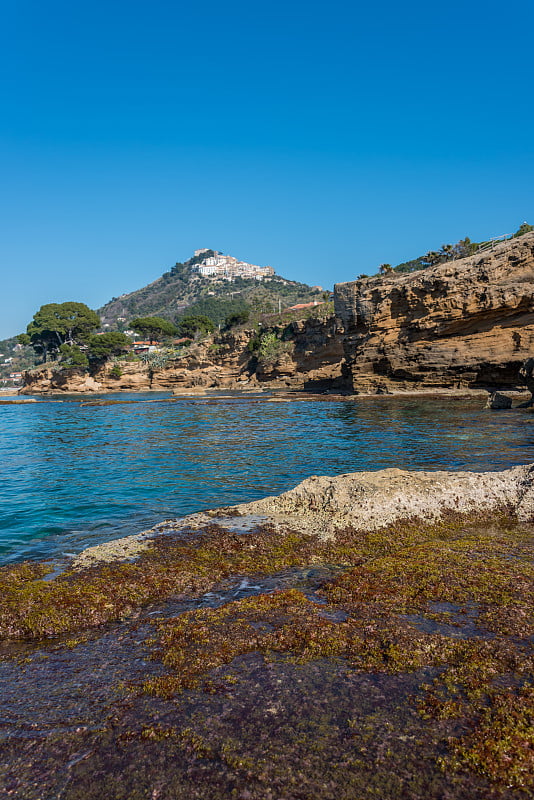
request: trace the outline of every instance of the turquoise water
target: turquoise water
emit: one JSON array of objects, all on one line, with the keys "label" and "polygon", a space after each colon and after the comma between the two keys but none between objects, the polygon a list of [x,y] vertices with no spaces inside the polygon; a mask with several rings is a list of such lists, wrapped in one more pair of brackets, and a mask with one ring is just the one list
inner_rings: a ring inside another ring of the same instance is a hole
[{"label": "turquoise water", "polygon": [[[0,406],[0,562],[77,553],[86,546],[141,531],[164,519],[211,507],[255,499],[286,490],[308,476],[395,467],[411,469],[494,470],[534,460],[534,416],[520,412],[490,412],[483,409],[483,400],[427,399],[376,397],[347,402],[266,403],[261,401],[200,399],[172,402],[138,402],[106,406],[83,406],[81,400]],[[156,400],[156,395],[120,395],[118,399]]]}]

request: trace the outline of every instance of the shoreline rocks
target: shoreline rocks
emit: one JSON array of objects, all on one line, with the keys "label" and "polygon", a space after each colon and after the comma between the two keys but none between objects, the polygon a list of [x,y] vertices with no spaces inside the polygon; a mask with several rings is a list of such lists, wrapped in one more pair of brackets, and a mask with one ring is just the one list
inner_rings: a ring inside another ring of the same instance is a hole
[{"label": "shoreline rocks", "polygon": [[311,476],[290,490],[279,495],[195,514],[179,519],[166,521],[143,533],[88,548],[75,559],[73,567],[80,568],[99,563],[135,558],[149,546],[151,537],[169,531],[194,530],[213,522],[224,526],[225,519],[245,516],[271,523],[276,527],[285,527],[324,539],[335,538],[337,531],[350,527],[356,531],[374,531],[399,523],[419,522],[432,523],[450,514],[470,515],[506,511],[522,522],[534,521],[534,464],[510,468],[500,472],[483,472],[407,471],[393,468],[369,472],[348,473],[337,476]]}]

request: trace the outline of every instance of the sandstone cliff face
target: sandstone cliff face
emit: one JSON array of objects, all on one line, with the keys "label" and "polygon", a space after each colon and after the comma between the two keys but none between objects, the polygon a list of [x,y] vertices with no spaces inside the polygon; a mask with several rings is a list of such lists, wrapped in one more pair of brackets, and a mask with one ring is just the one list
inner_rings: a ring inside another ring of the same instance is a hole
[{"label": "sandstone cliff face", "polygon": [[372,278],[336,285],[335,290],[335,310],[343,325],[343,347],[346,361],[345,375],[349,384],[356,392],[433,387],[461,387],[517,386],[520,366],[534,351],[534,232],[470,257],[411,274]]},{"label": "sandstone cliff face", "polygon": [[106,364],[90,375],[84,370],[60,369],[56,366],[43,367],[25,374],[23,394],[50,393],[91,393],[114,391],[181,390],[205,388],[244,389],[270,388],[311,389],[318,390],[336,386],[341,382],[342,342],[336,332],[335,319],[331,317],[325,320],[313,318],[292,323],[290,332],[291,352],[282,354],[274,363],[264,364],[247,348],[256,331],[237,329],[218,337],[215,342],[210,339],[193,345],[180,360],[171,362],[163,368],[154,369],[141,362],[120,362],[122,375],[115,378],[111,372],[112,364]]},{"label": "sandstone cliff face", "polygon": [[256,378],[259,382],[275,386],[293,389],[321,390],[340,387],[343,381],[342,374],[343,354],[342,339],[337,335],[336,320],[332,317],[324,321],[312,318],[293,322],[290,327],[290,341],[293,347],[290,352],[281,355],[279,359],[273,363],[258,363],[255,367]]}]

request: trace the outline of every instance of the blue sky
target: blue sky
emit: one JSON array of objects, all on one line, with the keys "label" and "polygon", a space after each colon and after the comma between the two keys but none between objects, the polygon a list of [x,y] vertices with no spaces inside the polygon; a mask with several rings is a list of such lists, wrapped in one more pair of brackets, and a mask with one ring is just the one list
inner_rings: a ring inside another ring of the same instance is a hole
[{"label": "blue sky", "polygon": [[534,11],[532,2],[384,2],[377,6],[355,2],[205,2],[201,5],[157,0],[78,0],[3,0],[0,29],[0,338],[21,332],[41,303],[78,300],[97,308],[113,296],[142,287],[198,247],[212,247],[262,265],[270,264],[287,277],[325,286],[374,271],[381,262],[397,263],[468,235],[475,240],[514,231],[523,220],[534,222],[534,127],[532,35]]}]

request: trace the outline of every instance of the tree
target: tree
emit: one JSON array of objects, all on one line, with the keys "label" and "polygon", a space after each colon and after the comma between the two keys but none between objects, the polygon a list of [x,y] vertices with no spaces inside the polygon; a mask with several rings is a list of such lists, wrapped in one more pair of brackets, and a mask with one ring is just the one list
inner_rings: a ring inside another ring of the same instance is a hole
[{"label": "tree", "polygon": [[180,318],[194,316],[206,316],[211,320],[216,328],[220,325],[224,325],[227,318],[234,314],[250,311],[250,307],[244,300],[239,297],[218,297],[208,296],[196,301],[186,308],[184,312],[179,317],[175,319],[175,324],[180,325]]},{"label": "tree", "polygon": [[198,338],[199,335],[205,335],[214,331],[214,324],[210,318],[204,315],[190,315],[182,318],[178,324],[178,330],[181,336],[194,338]]},{"label": "tree", "polygon": [[118,331],[112,331],[99,335],[94,335],[89,338],[89,359],[92,361],[103,361],[113,356],[118,355],[128,350],[130,344],[130,340],[125,334]]},{"label": "tree", "polygon": [[468,256],[473,254],[476,250],[477,245],[474,243],[472,243],[469,237],[465,237],[464,239],[460,240],[454,245],[453,250],[453,257],[456,259],[464,258]]},{"label": "tree", "polygon": [[89,364],[89,361],[85,353],[84,354],[78,346],[64,343],[59,349],[60,350],[62,364],[64,361],[66,366],[86,368]]},{"label": "tree", "polygon": [[43,305],[36,313],[27,327],[27,334],[18,339],[22,344],[29,343],[36,352],[41,352],[46,363],[49,353],[57,354],[64,343],[72,346],[86,343],[91,333],[100,326],[100,319],[97,314],[84,304],[71,301],[59,304],[55,303]]},{"label": "tree", "polygon": [[245,324],[248,320],[250,315],[248,311],[243,311],[239,312],[236,312],[230,315],[225,319],[224,326],[225,329],[229,329],[238,325]]},{"label": "tree", "polygon": [[168,320],[158,317],[141,317],[130,322],[130,327],[139,334],[148,338],[151,344],[157,339],[175,335],[178,333],[176,326]]},{"label": "tree", "polygon": [[392,264],[384,263],[379,266],[379,270],[380,274],[390,274],[394,272],[394,268],[390,265]]},{"label": "tree", "polygon": [[534,226],[531,225],[526,222],[523,222],[519,227],[515,234],[514,233],[514,238],[516,238],[534,230]]},{"label": "tree", "polygon": [[441,259],[441,254],[437,251],[430,251],[423,257],[424,263],[431,267],[436,265],[440,263]]}]

